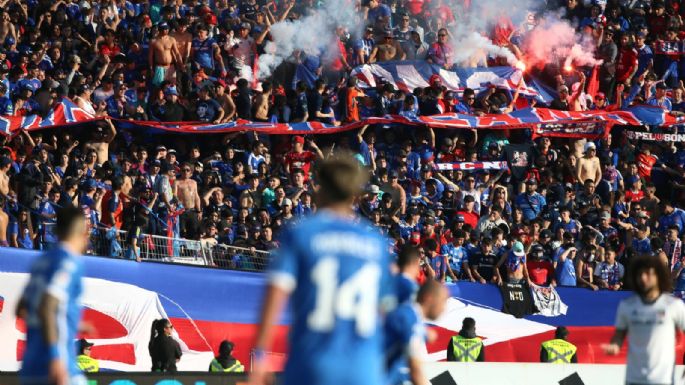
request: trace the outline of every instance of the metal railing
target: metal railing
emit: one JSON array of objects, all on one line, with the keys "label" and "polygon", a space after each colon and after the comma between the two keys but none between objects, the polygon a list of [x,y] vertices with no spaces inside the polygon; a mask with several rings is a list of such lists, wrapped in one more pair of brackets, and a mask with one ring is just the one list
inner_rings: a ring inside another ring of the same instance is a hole
[{"label": "metal railing", "polygon": [[[193,240],[178,238],[172,238],[155,235],[145,234],[138,243],[141,260],[210,266],[226,269],[248,271],[264,271],[270,260],[270,253],[266,251],[227,245],[204,240]],[[127,232],[114,229],[97,228],[92,231],[88,254],[92,255],[126,259],[132,257]]]}]

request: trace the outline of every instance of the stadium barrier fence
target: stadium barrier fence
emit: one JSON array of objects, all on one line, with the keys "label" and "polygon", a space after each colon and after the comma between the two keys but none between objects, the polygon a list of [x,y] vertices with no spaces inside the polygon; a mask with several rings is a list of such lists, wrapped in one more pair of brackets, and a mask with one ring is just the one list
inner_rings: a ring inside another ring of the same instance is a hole
[{"label": "stadium barrier fence", "polygon": [[[140,256],[143,261],[149,261],[209,266],[232,270],[253,271],[262,271],[267,267],[270,260],[270,253],[266,251],[223,244],[205,240],[192,240],[180,238],[173,238],[156,235],[144,234],[139,242]],[[128,239],[128,232],[119,230],[99,227],[92,230],[88,254],[95,256],[102,256],[126,259],[131,254]]]}]

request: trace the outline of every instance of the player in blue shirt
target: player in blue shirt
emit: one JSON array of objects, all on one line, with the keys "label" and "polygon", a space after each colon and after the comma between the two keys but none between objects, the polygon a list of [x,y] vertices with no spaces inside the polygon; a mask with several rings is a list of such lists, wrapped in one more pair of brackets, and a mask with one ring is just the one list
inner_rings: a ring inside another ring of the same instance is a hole
[{"label": "player in blue shirt", "polygon": [[448,294],[447,288],[435,280],[428,280],[419,290],[417,294],[417,302],[408,302],[401,305],[387,316],[385,324],[386,354],[388,373],[386,384],[391,385],[405,384],[408,380],[415,385],[426,385],[430,384],[429,380],[423,375],[422,368],[424,357],[426,338],[426,329],[423,320],[433,320],[439,317],[444,310]]},{"label": "player in blue shirt", "polygon": [[45,253],[35,261],[31,269],[31,277],[24,291],[17,309],[17,317],[24,319],[27,327],[26,338],[26,346],[20,376],[22,384],[56,384],[65,385],[86,384],[85,380],[76,364],[76,354],[74,342],[82,313],[82,306],[79,301],[82,291],[82,282],[83,268],[80,256],[85,252],[88,242],[88,233],[84,214],[77,208],[63,208],[57,214],[56,232],[60,242],[56,248]]},{"label": "player in blue shirt", "polygon": [[417,248],[410,245],[404,245],[400,250],[397,257],[397,265],[399,272],[395,277],[397,301],[399,305],[406,302],[412,302],[416,299],[416,294],[419,288],[416,278],[419,274],[420,270],[420,263],[421,257]]},{"label": "player in blue shirt", "polygon": [[388,303],[383,291],[392,288],[389,271],[388,241],[355,218],[352,206],[365,182],[362,170],[354,158],[347,156],[328,159],[319,166],[316,179],[320,186],[317,196],[319,211],[312,216],[283,231],[270,271],[268,286],[257,337],[251,384],[264,383],[266,379],[264,353],[270,346],[275,325],[287,300],[290,306],[292,317],[290,328],[290,353],[281,380],[285,385],[378,385],[384,381],[383,347],[379,315],[382,304]]}]

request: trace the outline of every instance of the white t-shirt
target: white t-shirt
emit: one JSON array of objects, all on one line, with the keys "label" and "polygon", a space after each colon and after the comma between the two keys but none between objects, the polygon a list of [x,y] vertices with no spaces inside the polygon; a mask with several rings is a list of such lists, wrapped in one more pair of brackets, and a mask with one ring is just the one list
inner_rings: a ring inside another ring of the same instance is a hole
[{"label": "white t-shirt", "polygon": [[616,329],[627,330],[628,346],[628,352],[626,374],[626,383],[653,384],[670,384],[674,382],[676,329],[685,330],[685,302],[668,294],[662,294],[654,303],[645,304],[638,295],[634,295],[621,301],[617,310]]}]

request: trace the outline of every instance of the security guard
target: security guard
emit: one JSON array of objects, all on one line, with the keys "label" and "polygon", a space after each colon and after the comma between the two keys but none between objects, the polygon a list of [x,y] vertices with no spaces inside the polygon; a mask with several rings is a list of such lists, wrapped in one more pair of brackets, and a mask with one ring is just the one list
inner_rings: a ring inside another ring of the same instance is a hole
[{"label": "security guard", "polygon": [[543,342],[541,345],[540,358],[540,362],[559,364],[577,363],[577,347],[566,340],[569,333],[566,327],[561,326],[556,329],[555,335],[555,339]]},{"label": "security guard", "polygon": [[239,360],[235,359],[231,354],[235,344],[229,341],[225,340],[221,342],[219,349],[219,355],[210,363],[209,372],[228,372],[241,373],[245,371],[244,367]]},{"label": "security guard", "polygon": [[99,364],[98,360],[91,357],[91,349],[94,344],[89,342],[85,339],[81,339],[77,341],[77,349],[78,353],[77,360],[77,365],[81,371],[88,373],[93,373],[99,371]]},{"label": "security guard", "polygon": [[456,362],[484,362],[484,347],[481,339],[476,336],[475,321],[473,318],[468,317],[463,319],[462,327],[458,335],[452,337],[448,345],[447,352],[447,361]]}]

